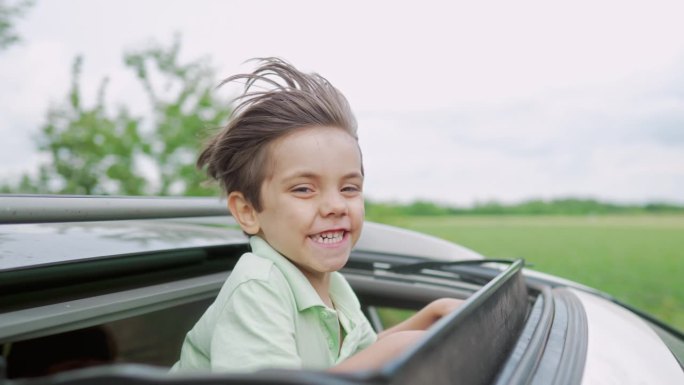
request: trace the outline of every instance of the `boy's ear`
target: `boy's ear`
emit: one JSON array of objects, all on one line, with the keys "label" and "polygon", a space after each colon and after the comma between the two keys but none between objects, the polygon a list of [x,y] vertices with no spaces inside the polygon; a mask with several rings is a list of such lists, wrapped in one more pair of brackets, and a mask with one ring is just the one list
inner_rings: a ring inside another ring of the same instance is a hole
[{"label": "boy's ear", "polygon": [[259,232],[260,228],[257,216],[257,212],[241,192],[234,191],[229,194],[227,198],[227,204],[229,210],[244,232],[251,235],[255,235]]}]

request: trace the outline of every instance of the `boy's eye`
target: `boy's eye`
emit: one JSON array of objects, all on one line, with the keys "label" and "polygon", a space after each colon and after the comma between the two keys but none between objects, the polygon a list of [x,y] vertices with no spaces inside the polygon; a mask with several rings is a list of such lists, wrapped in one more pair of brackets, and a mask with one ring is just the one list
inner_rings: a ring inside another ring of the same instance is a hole
[{"label": "boy's eye", "polygon": [[342,191],[345,192],[361,192],[361,187],[353,185],[349,185],[342,188]]},{"label": "boy's eye", "polygon": [[309,193],[313,192],[313,189],[307,186],[299,186],[292,188],[291,191],[297,193]]}]

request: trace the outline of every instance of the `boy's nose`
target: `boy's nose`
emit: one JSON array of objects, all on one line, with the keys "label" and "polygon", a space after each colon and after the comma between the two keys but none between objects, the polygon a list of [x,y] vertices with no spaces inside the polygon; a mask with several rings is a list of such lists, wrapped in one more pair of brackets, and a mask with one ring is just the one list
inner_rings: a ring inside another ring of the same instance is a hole
[{"label": "boy's nose", "polygon": [[338,216],[347,214],[348,208],[346,199],[342,195],[338,193],[331,193],[326,195],[320,205],[321,213],[324,216],[333,215]]}]

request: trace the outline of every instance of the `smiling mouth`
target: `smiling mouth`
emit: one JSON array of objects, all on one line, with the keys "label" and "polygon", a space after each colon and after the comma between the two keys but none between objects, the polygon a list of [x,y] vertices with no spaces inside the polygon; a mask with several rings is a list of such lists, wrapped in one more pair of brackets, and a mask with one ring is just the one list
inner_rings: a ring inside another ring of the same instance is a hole
[{"label": "smiling mouth", "polygon": [[311,240],[317,243],[324,244],[332,244],[341,242],[344,238],[346,231],[342,230],[338,230],[334,231],[324,232],[309,236]]}]

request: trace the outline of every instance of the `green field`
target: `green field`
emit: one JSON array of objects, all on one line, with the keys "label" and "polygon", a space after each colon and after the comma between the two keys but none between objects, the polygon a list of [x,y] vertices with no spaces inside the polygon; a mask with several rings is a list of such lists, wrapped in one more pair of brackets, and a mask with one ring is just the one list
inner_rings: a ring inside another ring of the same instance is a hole
[{"label": "green field", "polygon": [[385,217],[368,219],[395,225],[430,234],[455,242],[475,250],[488,257],[521,257],[533,265],[533,269],[564,277],[593,287],[610,294],[623,302],[649,313],[680,330],[684,330],[684,215],[618,215],[612,216],[479,216]]}]

